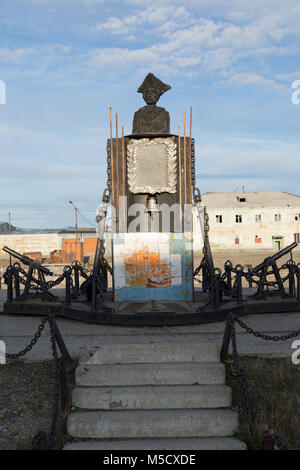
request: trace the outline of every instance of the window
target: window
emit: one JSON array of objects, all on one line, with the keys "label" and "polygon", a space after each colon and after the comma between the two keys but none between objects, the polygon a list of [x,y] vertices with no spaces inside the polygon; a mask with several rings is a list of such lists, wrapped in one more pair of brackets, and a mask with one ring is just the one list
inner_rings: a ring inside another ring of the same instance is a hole
[{"label": "window", "polygon": [[294,233],[294,242],[299,243],[300,243],[300,234],[298,233]]},{"label": "window", "polygon": [[300,221],[300,213],[299,213],[295,215],[295,221]]},{"label": "window", "polygon": [[281,214],[275,214],[275,222],[280,222],[281,220]]},{"label": "window", "polygon": [[235,218],[235,222],[238,223],[242,223],[242,215],[236,215]]},{"label": "window", "polygon": [[256,214],[255,217],[255,222],[260,223],[261,221],[261,214]]},{"label": "window", "polygon": [[239,244],[239,240],[240,241],[238,236],[236,236],[235,239],[235,244]]},{"label": "window", "polygon": [[222,215],[216,215],[216,223],[222,223]]},{"label": "window", "polygon": [[239,200],[239,202],[246,202],[246,198],[245,197],[241,197]]}]

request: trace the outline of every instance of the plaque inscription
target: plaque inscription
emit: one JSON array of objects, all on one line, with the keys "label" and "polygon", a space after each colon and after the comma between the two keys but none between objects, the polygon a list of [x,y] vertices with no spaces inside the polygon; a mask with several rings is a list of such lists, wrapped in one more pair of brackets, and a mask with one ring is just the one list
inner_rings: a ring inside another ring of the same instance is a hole
[{"label": "plaque inscription", "polygon": [[128,173],[128,178],[129,190],[134,194],[145,193],[152,194],[165,192],[172,193],[176,193],[177,171],[177,151],[175,139],[171,136],[166,138],[157,138],[151,139],[147,138],[139,139],[131,139],[128,144],[127,149]]}]

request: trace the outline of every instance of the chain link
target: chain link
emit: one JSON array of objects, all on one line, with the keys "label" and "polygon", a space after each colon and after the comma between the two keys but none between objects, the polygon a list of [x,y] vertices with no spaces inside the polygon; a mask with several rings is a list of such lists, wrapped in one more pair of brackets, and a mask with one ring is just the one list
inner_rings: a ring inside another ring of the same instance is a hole
[{"label": "chain link", "polygon": [[44,317],[46,318],[43,318],[38,328],[31,341],[24,349],[17,353],[7,353],[5,354],[6,358],[11,359],[16,359],[23,356],[29,352],[34,346],[37,342],[41,335],[42,331],[43,331],[48,320],[48,317]]},{"label": "chain link", "polygon": [[[230,335],[232,343],[232,348],[234,367],[239,380],[241,390],[243,399],[243,411],[248,431],[251,438],[253,449],[259,450],[255,443],[253,435],[253,424],[250,404],[249,395],[249,390],[248,381],[245,370],[240,363],[237,347],[235,326],[235,322],[238,324],[250,334],[265,340],[278,341],[284,341],[295,337],[300,334],[300,330],[295,331],[288,335],[274,336],[263,334],[254,330],[232,314],[231,314],[228,319],[230,330]],[[287,446],[274,431],[267,430],[265,433],[269,438],[274,440],[274,442],[280,450],[287,450]]]},{"label": "chain link", "polygon": [[23,356],[31,350],[37,342],[40,337],[42,332],[44,329],[47,322],[49,323],[50,331],[50,339],[53,358],[55,362],[55,388],[52,412],[51,426],[48,441],[45,432],[40,430],[35,436],[32,441],[32,446],[34,449],[38,449],[40,440],[44,438],[47,442],[48,449],[54,449],[57,444],[56,437],[59,420],[60,404],[59,402],[61,394],[61,385],[62,363],[62,358],[59,357],[57,348],[55,327],[54,326],[54,319],[48,315],[47,317],[43,318],[39,326],[30,343],[22,350],[17,353],[6,353],[5,357],[9,359],[16,359]]},{"label": "chain link", "polygon": [[300,329],[291,333],[287,335],[283,335],[279,336],[275,335],[276,336],[267,335],[254,330],[243,322],[238,318],[236,316],[235,320],[238,324],[250,334],[254,335],[253,336],[261,338],[265,340],[278,342],[279,341],[284,341],[297,337],[300,333]]}]

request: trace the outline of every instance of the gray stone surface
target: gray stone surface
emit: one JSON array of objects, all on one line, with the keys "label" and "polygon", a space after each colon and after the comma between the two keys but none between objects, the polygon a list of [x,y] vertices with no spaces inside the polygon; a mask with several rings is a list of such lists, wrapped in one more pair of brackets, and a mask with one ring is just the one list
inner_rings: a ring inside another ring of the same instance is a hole
[{"label": "gray stone surface", "polygon": [[64,450],[246,450],[246,444],[232,437],[212,437],[210,438],[188,438],[146,439],[124,440],[105,440],[95,441],[75,442],[68,444],[64,447]]},{"label": "gray stone surface", "polygon": [[212,384],[223,384],[225,380],[225,373],[224,364],[217,363],[189,363],[133,364],[93,365],[81,365],[77,367],[76,374],[76,383],[80,386],[104,386],[108,385],[115,386],[138,385],[159,385]]},{"label": "gray stone surface", "polygon": [[193,362],[215,362],[219,360],[220,351],[217,345],[213,343],[209,344],[204,344],[200,342],[179,342],[174,349],[174,341],[170,343],[166,342],[159,342],[137,343],[140,337],[130,338],[136,343],[125,343],[100,345],[92,351],[87,350],[80,360],[80,364],[88,364],[92,365],[101,364],[119,364],[142,363],[148,363]]},{"label": "gray stone surface", "polygon": [[238,429],[238,417],[236,413],[230,410],[206,410],[150,410],[152,411],[138,410],[107,411],[75,412],[69,416],[67,428],[70,436],[78,438],[132,438],[175,437],[191,437],[232,436]]},{"label": "gray stone surface", "polygon": [[79,408],[86,409],[110,410],[111,409],[178,409],[183,408],[187,409],[198,408],[225,408],[231,406],[231,388],[224,385],[204,385],[180,386],[145,386],[123,387],[78,387],[73,390],[73,405]]},{"label": "gray stone surface", "polygon": [[[58,319],[58,324],[72,357],[79,358],[86,348],[92,348],[104,344],[127,344],[136,341],[145,343],[150,342],[185,342],[214,343],[221,347],[225,322],[218,322],[188,326],[156,327],[127,327],[91,324],[64,319]],[[0,339],[6,342],[8,352],[16,352],[25,347],[31,339],[40,322],[40,318],[27,316],[8,315],[0,313]],[[243,317],[243,321],[253,328],[263,333],[275,335],[285,334],[300,328],[300,313],[287,313],[280,314],[270,314],[250,315]],[[239,353],[243,355],[260,355],[274,357],[290,357],[292,340],[281,342],[264,341],[246,333],[237,326],[237,337]],[[31,352],[21,359],[25,361],[38,361],[52,358],[49,337],[49,329],[46,325],[45,331]],[[1,290],[0,295],[0,311],[1,313],[1,303],[6,299],[6,290]]]}]

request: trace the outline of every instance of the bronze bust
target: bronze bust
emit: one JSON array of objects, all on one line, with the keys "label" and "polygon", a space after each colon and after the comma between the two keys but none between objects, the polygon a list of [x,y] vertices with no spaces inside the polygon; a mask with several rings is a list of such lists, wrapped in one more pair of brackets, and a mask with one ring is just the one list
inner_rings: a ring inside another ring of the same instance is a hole
[{"label": "bronze bust", "polygon": [[170,117],[168,112],[164,108],[156,106],[156,104],[162,94],[172,88],[160,80],[151,73],[149,73],[144,80],[142,84],[136,91],[143,94],[143,98],[147,105],[139,109],[134,116],[132,134],[170,134]]}]

